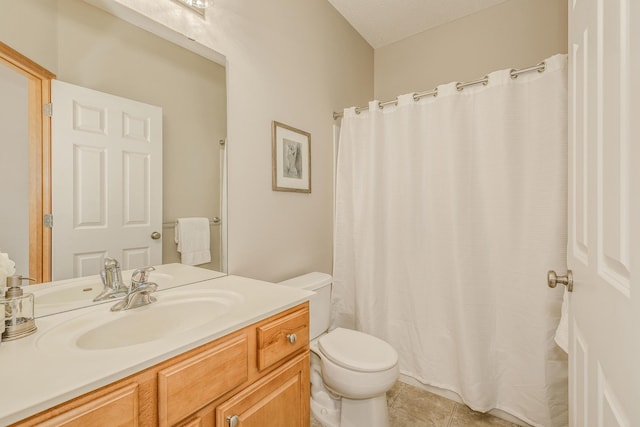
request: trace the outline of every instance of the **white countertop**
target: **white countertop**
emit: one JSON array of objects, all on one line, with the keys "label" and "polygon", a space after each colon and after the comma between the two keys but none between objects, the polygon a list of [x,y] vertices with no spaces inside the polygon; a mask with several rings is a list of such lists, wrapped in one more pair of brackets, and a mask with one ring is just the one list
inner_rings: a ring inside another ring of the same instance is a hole
[{"label": "white countertop", "polygon": [[104,350],[89,350],[81,349],[62,341],[57,345],[52,345],[50,340],[40,339],[51,330],[81,316],[95,316],[96,312],[103,312],[105,316],[117,316],[121,313],[110,312],[111,304],[103,304],[36,319],[37,332],[25,338],[0,343],[0,426],[15,422],[152,366],[213,340],[308,300],[312,292],[236,276],[228,276],[154,293],[159,302],[177,292],[188,290],[217,290],[234,292],[242,296],[243,301],[226,314],[205,325],[171,336],[140,344]]}]

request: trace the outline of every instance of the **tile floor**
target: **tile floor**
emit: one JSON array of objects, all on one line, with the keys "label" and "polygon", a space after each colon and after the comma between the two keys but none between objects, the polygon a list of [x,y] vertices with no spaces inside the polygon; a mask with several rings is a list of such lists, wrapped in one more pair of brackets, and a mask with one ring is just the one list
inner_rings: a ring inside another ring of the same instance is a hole
[{"label": "tile floor", "polygon": [[[398,381],[387,394],[390,421],[391,427],[488,427],[492,426],[507,427],[519,427],[518,425],[487,414],[480,413],[473,411],[466,406],[408,384]],[[323,427],[312,416],[311,427]]]}]

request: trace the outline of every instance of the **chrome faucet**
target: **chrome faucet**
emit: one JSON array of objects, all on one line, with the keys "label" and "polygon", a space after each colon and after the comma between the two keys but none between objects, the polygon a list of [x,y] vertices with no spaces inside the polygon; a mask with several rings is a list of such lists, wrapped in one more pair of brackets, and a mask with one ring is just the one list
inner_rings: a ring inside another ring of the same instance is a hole
[{"label": "chrome faucet", "polygon": [[151,295],[151,293],[157,291],[157,283],[146,282],[150,272],[155,270],[154,267],[144,267],[133,272],[131,280],[131,286],[125,298],[114,305],[111,309],[111,311],[121,311],[146,305],[150,304],[156,301],[156,298]]},{"label": "chrome faucet", "polygon": [[99,273],[104,286],[102,292],[94,298],[94,302],[106,300],[126,295],[129,290],[122,280],[120,264],[117,260],[109,257],[104,258],[104,269]]}]

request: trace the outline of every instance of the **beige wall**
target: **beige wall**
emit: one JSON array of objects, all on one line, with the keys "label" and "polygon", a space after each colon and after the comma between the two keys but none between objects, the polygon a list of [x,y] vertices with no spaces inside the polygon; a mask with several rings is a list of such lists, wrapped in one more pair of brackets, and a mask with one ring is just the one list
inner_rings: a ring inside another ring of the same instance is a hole
[{"label": "beige wall", "polygon": [[[226,137],[226,75],[224,67],[140,29],[80,0],[59,0],[57,9],[50,5],[57,3],[50,0],[23,0],[19,2],[3,2],[0,6],[0,39],[14,48],[57,74],[60,80],[163,107],[163,218],[167,223],[184,216],[201,216],[212,218],[220,215],[220,149],[219,140]],[[179,262],[172,226],[163,227],[163,262]],[[211,231],[212,262],[204,267],[220,270],[220,226],[212,226]]]},{"label": "beige wall", "polygon": [[[175,2],[153,2],[146,0],[116,0],[120,4],[139,12],[224,54],[228,62],[229,218],[229,271],[234,274],[274,281],[311,271],[332,272],[332,125],[332,111],[350,105],[366,102],[373,94],[373,50],[325,0],[272,0],[268,1],[234,0],[215,0],[204,21],[194,14],[184,11]],[[271,188],[271,123],[273,119],[312,133],[312,194],[273,192]]]},{"label": "beige wall", "polygon": [[19,1],[0,1],[0,40],[50,71],[54,72],[58,69],[57,46],[57,19],[53,18],[56,14],[57,1],[47,0],[23,0]]},{"label": "beige wall", "polygon": [[401,94],[430,90],[438,85],[455,81],[468,81],[480,78],[490,72],[507,68],[519,68],[531,66],[554,54],[567,52],[567,0],[511,0],[488,9],[375,50],[375,98],[382,101],[392,99]]}]

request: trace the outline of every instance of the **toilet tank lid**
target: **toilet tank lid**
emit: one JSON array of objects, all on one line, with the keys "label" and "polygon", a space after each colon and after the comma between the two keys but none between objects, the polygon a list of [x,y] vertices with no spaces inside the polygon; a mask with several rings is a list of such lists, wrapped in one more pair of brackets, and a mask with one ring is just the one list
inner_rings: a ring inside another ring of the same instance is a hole
[{"label": "toilet tank lid", "polygon": [[328,274],[319,272],[312,272],[299,276],[289,279],[279,283],[281,285],[314,291],[332,283],[332,276]]}]

